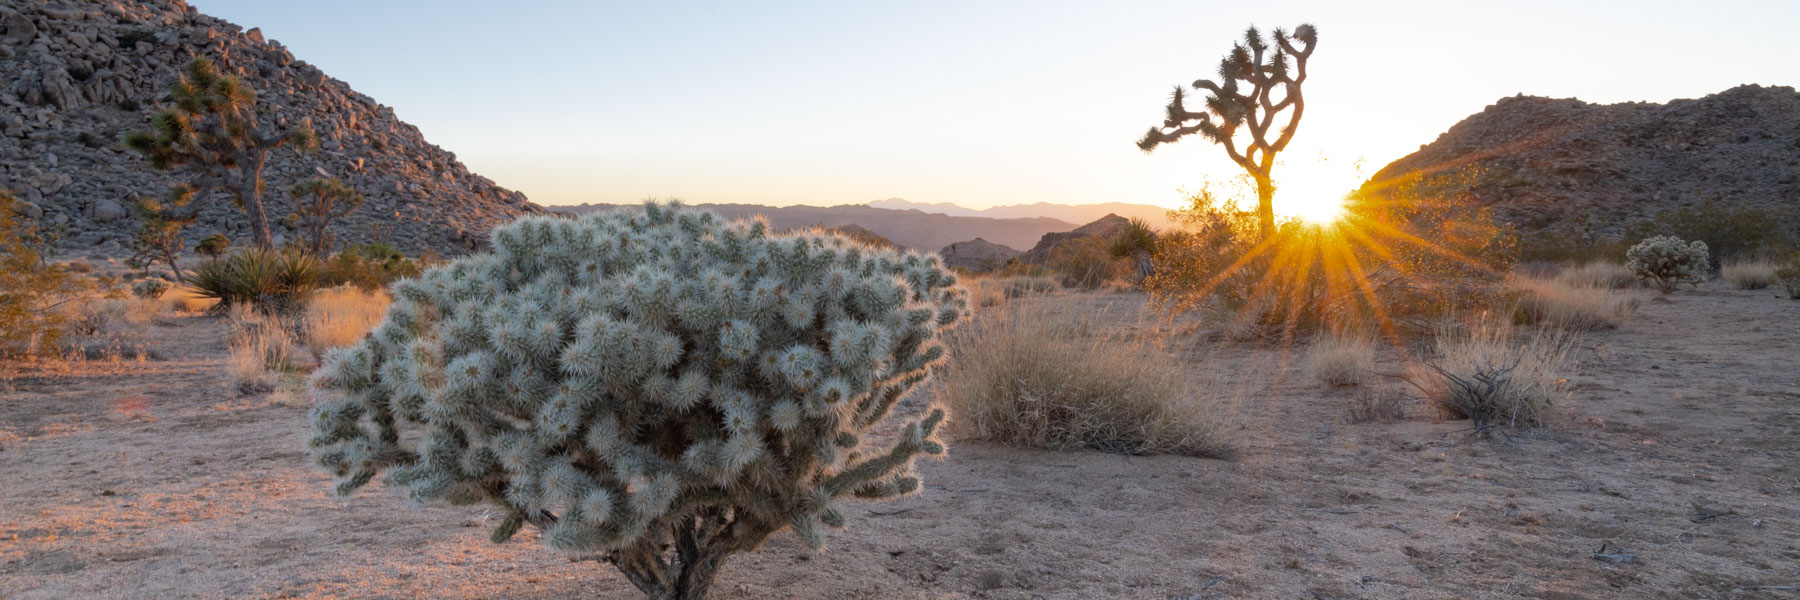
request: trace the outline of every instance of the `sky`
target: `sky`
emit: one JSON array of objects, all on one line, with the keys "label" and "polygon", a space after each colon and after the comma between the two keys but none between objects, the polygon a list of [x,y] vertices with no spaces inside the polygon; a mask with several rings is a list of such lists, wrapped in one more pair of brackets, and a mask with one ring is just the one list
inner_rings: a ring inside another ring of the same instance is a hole
[{"label": "sky", "polygon": [[664,2],[308,0],[193,0],[197,8],[280,41],[299,57],[383,103],[474,170],[543,204],[620,203],[675,196],[691,203],[848,204],[894,197],[980,208],[1007,204],[1124,202],[1179,206],[1185,190],[1240,174],[1220,147],[1194,137],[1145,155],[1132,143],[1160,118],[1172,86],[1212,77],[1220,59],[1252,23],[1266,30],[1311,22],[1321,34],[1305,86],[1306,113],[1274,176],[1282,184],[1276,206],[1337,195],[1500,98],[1520,93],[1605,103],[1699,97],[1746,83],[1800,86],[1800,40],[1790,30],[1800,19],[1800,2],[1711,0],[1699,11],[1693,2],[1198,2],[1150,1]]}]

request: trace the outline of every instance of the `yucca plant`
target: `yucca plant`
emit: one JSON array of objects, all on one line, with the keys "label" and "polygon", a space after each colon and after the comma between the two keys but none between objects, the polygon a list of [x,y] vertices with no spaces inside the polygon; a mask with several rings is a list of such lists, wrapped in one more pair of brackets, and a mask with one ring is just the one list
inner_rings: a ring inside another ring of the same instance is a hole
[{"label": "yucca plant", "polygon": [[312,257],[296,252],[284,252],[252,248],[232,254],[224,259],[201,264],[195,268],[188,281],[199,297],[219,300],[211,310],[221,315],[237,305],[250,305],[267,312],[286,313],[297,310],[304,305],[305,298],[316,286],[318,264]]}]

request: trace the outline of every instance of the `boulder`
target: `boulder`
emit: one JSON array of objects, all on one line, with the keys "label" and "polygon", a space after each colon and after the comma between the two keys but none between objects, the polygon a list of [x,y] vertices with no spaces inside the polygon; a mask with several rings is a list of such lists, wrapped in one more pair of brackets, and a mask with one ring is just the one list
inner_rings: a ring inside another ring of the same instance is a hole
[{"label": "boulder", "polygon": [[102,199],[91,204],[85,216],[98,222],[109,222],[124,218],[128,215],[128,211],[119,203],[109,199]]}]

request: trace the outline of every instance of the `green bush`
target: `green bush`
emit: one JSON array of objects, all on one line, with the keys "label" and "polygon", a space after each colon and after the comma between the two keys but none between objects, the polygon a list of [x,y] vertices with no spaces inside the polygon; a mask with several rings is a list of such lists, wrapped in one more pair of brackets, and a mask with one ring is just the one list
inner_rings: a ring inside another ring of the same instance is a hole
[{"label": "green bush", "polygon": [[152,299],[161,298],[172,286],[168,281],[155,277],[145,277],[132,284],[131,289],[132,295],[139,298]]},{"label": "green bush", "polygon": [[353,285],[366,291],[372,292],[384,289],[395,280],[407,277],[417,277],[421,274],[424,260],[416,261],[408,258],[391,246],[380,242],[370,244],[350,246],[325,261],[320,267],[319,282],[322,287],[334,287],[342,285]]},{"label": "green bush", "polygon": [[1714,200],[1703,204],[1664,211],[1651,223],[1635,226],[1626,239],[1641,239],[1649,234],[1670,235],[1683,239],[1704,242],[1710,251],[1708,270],[1717,270],[1725,260],[1754,258],[1758,254],[1787,246],[1789,233],[1782,228],[1788,221],[1780,211],[1743,206],[1733,206]]},{"label": "green bush", "polygon": [[64,316],[50,308],[55,304],[80,290],[80,281],[61,268],[44,260],[38,248],[42,240],[33,222],[23,216],[23,204],[8,192],[0,191],[0,355],[36,353],[55,346],[64,332]]},{"label": "green bush", "polygon": [[1696,286],[1705,280],[1709,262],[1708,245],[1702,241],[1687,242],[1675,236],[1656,236],[1644,240],[1628,250],[1626,254],[1626,267],[1640,279],[1652,281],[1662,293],[1673,292],[1679,284],[1685,283]]},{"label": "green bush", "polygon": [[252,306],[265,312],[290,315],[303,307],[310,293],[318,287],[318,262],[301,252],[249,249],[234,253],[224,259],[200,264],[191,273],[188,282],[195,290],[198,297],[219,300],[211,309],[216,313],[224,313],[239,305]]}]

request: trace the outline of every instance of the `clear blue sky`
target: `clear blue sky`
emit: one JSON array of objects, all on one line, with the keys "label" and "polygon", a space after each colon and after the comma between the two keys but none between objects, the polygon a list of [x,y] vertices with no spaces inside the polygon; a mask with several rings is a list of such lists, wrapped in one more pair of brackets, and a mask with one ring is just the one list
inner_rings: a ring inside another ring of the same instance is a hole
[{"label": "clear blue sky", "polygon": [[1520,93],[1608,102],[1698,97],[1744,83],[1800,85],[1800,1],[1482,2],[880,2],[560,2],[194,0],[199,9],[280,40],[299,56],[384,103],[477,171],[544,204],[631,202],[653,195],[703,202],[839,204],[893,197],[976,207],[1042,201],[1073,203],[1116,201],[1176,205],[1180,189],[1236,173],[1219,148],[1194,138],[1145,156],[1132,143],[1160,114],[1171,85],[1211,75],[1220,57],[1251,22],[1268,29],[1312,21],[1322,33],[1306,89],[1308,112],[1276,178],[1288,180],[1281,197],[1338,192],[1353,186],[1356,159],[1371,173],[1503,96]]}]

